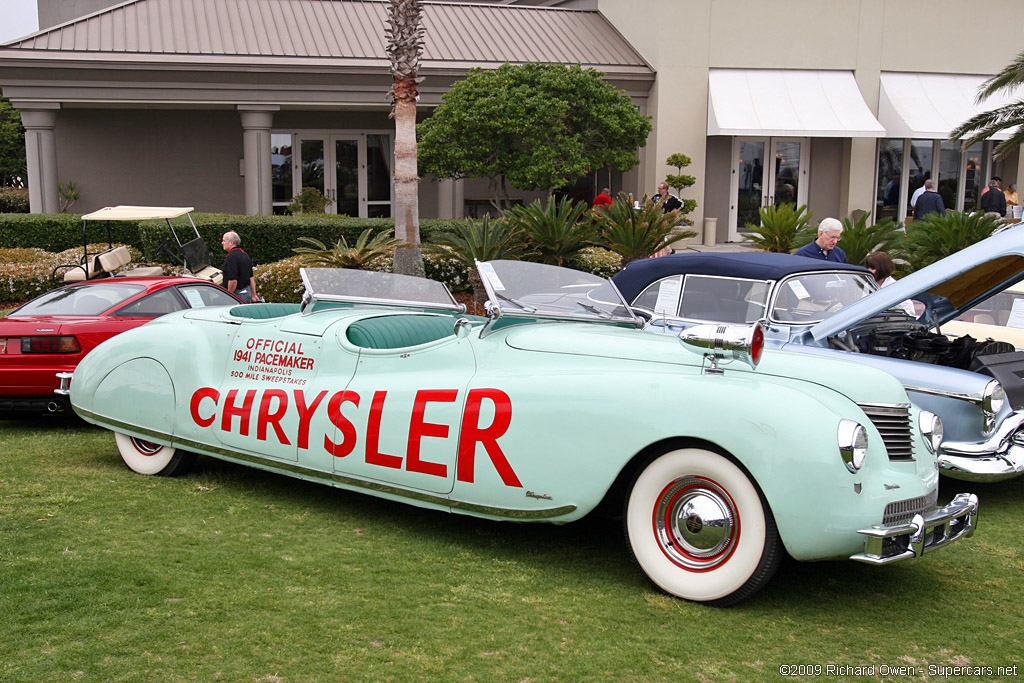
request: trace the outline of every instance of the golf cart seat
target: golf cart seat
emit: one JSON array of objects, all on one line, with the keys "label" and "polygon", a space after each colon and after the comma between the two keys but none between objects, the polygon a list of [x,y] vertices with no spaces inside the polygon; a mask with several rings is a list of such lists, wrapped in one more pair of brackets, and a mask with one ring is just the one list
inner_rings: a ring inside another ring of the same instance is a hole
[{"label": "golf cart seat", "polygon": [[115,272],[131,261],[130,254],[126,246],[119,246],[89,256],[86,263],[82,266],[72,268],[65,272],[63,278],[65,282],[81,281],[109,275]]}]

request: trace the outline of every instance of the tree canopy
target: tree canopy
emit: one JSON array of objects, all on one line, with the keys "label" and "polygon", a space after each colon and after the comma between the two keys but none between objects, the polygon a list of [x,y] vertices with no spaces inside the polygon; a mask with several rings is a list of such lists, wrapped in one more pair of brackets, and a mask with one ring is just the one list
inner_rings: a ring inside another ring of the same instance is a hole
[{"label": "tree canopy", "polygon": [[496,197],[498,185],[506,181],[520,190],[558,189],[601,167],[623,172],[638,165],[637,148],[644,146],[651,129],[650,117],[642,115],[630,99],[603,80],[601,72],[576,66],[530,63],[517,65],[505,64],[495,70],[472,69],[465,80],[456,83],[444,96],[437,110],[418,126],[420,172],[442,178],[488,177],[493,191]]},{"label": "tree canopy", "polygon": [[17,178],[21,178],[22,182],[26,182],[26,167],[25,132],[22,126],[19,113],[12,107],[7,99],[2,97],[2,91],[0,91],[0,186],[14,185]]},{"label": "tree canopy", "polygon": [[977,114],[961,124],[950,133],[950,140],[961,141],[965,150],[977,142],[989,139],[1001,132],[1009,130],[1012,134],[1010,138],[999,143],[994,150],[997,157],[1002,157],[1024,143],[1024,99],[1014,91],[1024,82],[1024,52],[1022,52],[1006,67],[983,83],[976,98],[976,102],[980,104],[997,93],[1003,92],[1017,96],[1014,100],[1000,107]]}]

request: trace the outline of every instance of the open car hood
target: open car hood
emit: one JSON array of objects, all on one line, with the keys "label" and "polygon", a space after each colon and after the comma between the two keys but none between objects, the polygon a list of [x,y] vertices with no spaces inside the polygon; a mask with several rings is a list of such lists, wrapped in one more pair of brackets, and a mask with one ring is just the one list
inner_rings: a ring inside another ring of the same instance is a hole
[{"label": "open car hood", "polygon": [[811,333],[817,341],[848,329],[906,299],[915,299],[926,305],[925,321],[937,320],[941,324],[954,318],[983,300],[1024,279],[1024,224],[1003,231],[924,268],[892,284],[849,306],[811,327]]}]

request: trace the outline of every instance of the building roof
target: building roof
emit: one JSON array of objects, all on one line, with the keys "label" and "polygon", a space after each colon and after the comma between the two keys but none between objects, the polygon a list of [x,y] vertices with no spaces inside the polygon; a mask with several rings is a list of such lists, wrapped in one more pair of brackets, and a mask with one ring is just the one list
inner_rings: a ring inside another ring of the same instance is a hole
[{"label": "building roof", "polygon": [[[315,61],[336,64],[338,60],[376,65],[387,62],[385,30],[388,3],[380,0],[131,0],[4,45],[0,51],[56,59],[194,62],[198,57],[210,63]],[[576,63],[605,71],[653,74],[653,70],[599,12],[540,7],[423,2],[425,45],[421,66],[427,68],[486,66],[508,62]]]}]

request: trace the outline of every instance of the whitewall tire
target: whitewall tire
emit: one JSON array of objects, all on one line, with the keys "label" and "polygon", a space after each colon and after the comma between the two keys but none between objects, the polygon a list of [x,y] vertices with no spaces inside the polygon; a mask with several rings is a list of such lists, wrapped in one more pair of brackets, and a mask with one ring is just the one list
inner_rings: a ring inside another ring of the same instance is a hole
[{"label": "whitewall tire", "polygon": [[654,584],[667,593],[689,600],[727,606],[749,597],[769,581],[782,559],[783,550],[772,514],[757,488],[740,468],[726,457],[701,449],[688,448],[666,452],[653,458],[639,471],[629,491],[625,506],[625,530],[634,559]]},{"label": "whitewall tire", "polygon": [[128,467],[139,474],[162,476],[174,476],[185,473],[195,461],[195,454],[184,451],[179,451],[173,447],[165,446],[120,433],[115,433],[115,440],[121,456]]}]

